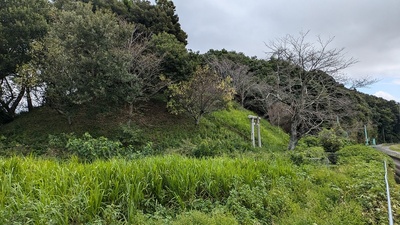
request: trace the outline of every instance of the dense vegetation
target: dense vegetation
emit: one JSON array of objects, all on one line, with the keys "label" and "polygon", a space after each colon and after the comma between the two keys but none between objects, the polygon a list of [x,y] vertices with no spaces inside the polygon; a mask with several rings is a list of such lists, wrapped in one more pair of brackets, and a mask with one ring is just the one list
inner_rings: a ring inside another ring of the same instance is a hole
[{"label": "dense vegetation", "polygon": [[[2,138],[2,154],[10,155],[23,153],[41,155],[43,158],[14,156],[0,159],[1,171],[0,210],[2,223],[42,224],[51,221],[60,224],[222,224],[228,223],[239,224],[313,224],[372,224],[387,223],[387,214],[382,162],[387,158],[369,147],[359,146],[342,147],[351,144],[328,131],[321,133],[319,137],[310,137],[303,140],[294,152],[284,151],[289,138],[284,132],[263,120],[261,133],[264,148],[254,149],[250,146],[248,111],[234,108],[216,112],[207,116],[196,127],[187,116],[176,116],[166,113],[152,114],[152,118],[138,114],[132,122],[139,125],[133,129],[123,128],[118,139],[118,118],[101,117],[86,119],[84,123],[70,125],[62,116],[44,107],[22,115],[1,130],[8,136]],[[398,187],[394,182],[392,173],[390,173],[392,202],[396,219],[399,205]],[[330,153],[335,153],[335,166],[330,164]],[[20,144],[17,140],[23,140],[32,144]],[[64,134],[74,129],[77,134]],[[86,131],[93,133],[98,137],[83,133]],[[45,125],[38,125],[39,121],[45,121]],[[89,117],[83,113],[82,118]]]},{"label": "dense vegetation", "polygon": [[[385,187],[383,179],[382,161],[384,157],[370,148],[356,146],[345,148],[339,152],[344,158],[337,167],[331,167],[319,162],[310,162],[297,166],[291,162],[286,154],[275,154],[245,155],[236,159],[225,157],[210,159],[191,159],[176,155],[153,157],[136,160],[115,159],[108,161],[96,161],[90,164],[83,164],[74,159],[63,162],[41,159],[15,157],[0,160],[0,177],[1,181],[0,198],[0,220],[2,224],[45,224],[49,223],[62,224],[223,224],[231,223],[236,224],[383,224],[387,222]],[[392,188],[392,203],[394,208],[400,207],[398,188]]]},{"label": "dense vegetation", "polygon": [[[370,136],[381,142],[400,142],[400,116],[398,103],[360,93],[355,89],[360,82],[352,79],[352,88],[348,89],[329,73],[351,64],[353,60],[341,61],[341,49],[323,52],[321,61],[336,63],[337,68],[317,63],[302,52],[293,53],[293,49],[304,49],[313,52],[313,42],[302,46],[306,34],[299,37],[287,36],[285,42],[269,45],[271,50],[292,44],[294,48],[276,52],[266,60],[224,50],[212,50],[202,55],[186,49],[187,34],[181,29],[173,1],[159,0],[154,4],[140,0],[54,0],[0,0],[0,224],[386,224],[387,216],[383,161],[394,167],[390,159],[369,147],[356,144],[364,143],[364,124]],[[255,148],[251,146],[249,114],[262,117],[260,128],[262,147]],[[400,204],[399,188],[390,174],[390,183],[394,216],[398,220]]]},{"label": "dense vegetation", "polygon": [[[163,119],[159,114],[146,130],[144,124],[136,129],[142,129],[141,139],[152,140],[139,148],[133,149],[117,141],[102,137],[95,138],[88,134],[53,135],[48,138],[47,147],[41,158],[15,156],[0,159],[0,211],[1,223],[45,224],[51,221],[57,224],[252,224],[378,224],[387,222],[387,214],[383,164],[384,160],[391,161],[382,154],[369,147],[348,144],[335,136],[323,134],[318,138],[310,137],[303,140],[295,151],[285,151],[288,135],[263,120],[261,133],[264,147],[255,149],[250,146],[248,111],[232,109],[219,111],[205,117],[198,126],[192,124],[190,118],[173,116],[176,120],[166,128],[158,122]],[[330,137],[341,143],[336,154],[336,166],[329,163],[329,152],[325,152],[322,146],[332,146],[328,144]],[[397,218],[400,205],[398,188],[391,173],[390,185],[395,218]],[[2,149],[8,151],[15,148],[17,154],[30,147],[9,142],[4,138],[2,143],[8,143]],[[50,133],[70,127],[65,120],[59,120],[60,115],[54,114],[53,125],[60,123]],[[19,130],[28,139],[35,139],[30,132]],[[81,124],[81,128],[74,128],[82,131],[89,129],[90,125]],[[10,123],[5,127],[10,133],[15,128]],[[35,117],[40,117],[40,112],[34,110]],[[107,135],[107,130],[99,131]]]}]

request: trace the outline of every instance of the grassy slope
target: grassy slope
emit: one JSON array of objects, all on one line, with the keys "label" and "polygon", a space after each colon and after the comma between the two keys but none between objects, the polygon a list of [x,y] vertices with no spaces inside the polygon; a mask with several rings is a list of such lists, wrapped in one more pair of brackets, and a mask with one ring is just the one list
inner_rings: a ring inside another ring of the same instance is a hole
[{"label": "grassy slope", "polygon": [[[154,102],[136,113],[133,122],[138,133],[136,137],[144,145],[152,143],[153,147],[166,152],[186,153],[193,148],[215,151],[223,150],[222,154],[234,152],[237,159],[226,157],[211,159],[190,159],[179,156],[158,156],[130,161],[126,160],[98,161],[91,164],[82,164],[75,161],[57,162],[52,160],[11,158],[0,160],[0,180],[4,181],[0,189],[0,218],[5,222],[25,222],[30,218],[37,222],[53,220],[72,223],[104,221],[110,220],[115,223],[124,219],[133,223],[137,217],[137,224],[265,224],[377,224],[386,222],[385,201],[382,165],[383,155],[365,147],[354,147],[340,151],[339,165],[331,167],[324,163],[307,160],[294,164],[290,160],[295,154],[284,151],[289,137],[281,131],[263,120],[261,133],[264,147],[257,151],[251,147],[248,115],[253,113],[239,108],[216,112],[204,118],[199,126],[194,126],[189,117],[169,115],[161,102]],[[31,113],[22,115],[13,122],[1,128],[0,134],[34,147],[46,146],[49,134],[74,132],[79,135],[87,131],[95,136],[101,135],[112,139],[116,137],[122,124],[128,120],[121,114],[105,114],[94,117],[81,112],[75,119],[73,125],[68,125],[65,118],[46,108],[40,108]],[[391,175],[392,201],[395,210],[400,208],[399,188],[395,184]],[[126,190],[136,190],[139,199],[135,206],[130,205]],[[143,177],[140,182],[129,181],[135,173]],[[215,184],[226,184],[222,190],[211,190]],[[132,182],[148,188],[131,189]],[[260,179],[250,178],[252,173],[257,173]],[[138,172],[125,172],[139,167]],[[182,184],[172,182],[172,177]],[[243,175],[240,168],[247,168]],[[196,190],[191,194],[184,190]],[[231,177],[239,179],[232,182]],[[400,213],[395,211],[396,218]]]},{"label": "grassy slope", "polygon": [[[226,152],[251,150],[250,129],[250,123],[247,116],[254,113],[238,107],[216,112],[203,118],[199,126],[195,126],[192,120],[184,115],[178,116],[169,114],[165,107],[165,103],[158,101],[153,101],[136,111],[132,120],[132,128],[133,136],[123,136],[121,126],[127,123],[128,119],[125,113],[105,113],[94,116],[84,111],[80,112],[74,117],[72,125],[68,124],[66,119],[55,111],[45,107],[39,108],[30,113],[25,113],[21,115],[14,121],[1,127],[0,134],[6,137],[9,142],[15,141],[29,148],[45,151],[49,136],[64,133],[74,133],[79,136],[86,132],[95,137],[104,136],[110,139],[125,138],[134,139],[138,149],[150,144],[159,151],[177,151],[186,144],[190,144],[216,150],[221,148]],[[263,119],[261,131],[263,146],[272,151],[281,150],[285,148],[288,138],[286,134],[278,128],[272,126]]]}]

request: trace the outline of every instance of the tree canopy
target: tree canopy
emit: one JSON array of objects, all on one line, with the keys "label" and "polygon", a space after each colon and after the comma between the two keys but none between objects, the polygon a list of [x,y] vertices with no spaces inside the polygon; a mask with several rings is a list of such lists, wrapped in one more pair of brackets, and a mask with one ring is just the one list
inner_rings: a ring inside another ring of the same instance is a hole
[{"label": "tree canopy", "polygon": [[46,35],[48,28],[49,11],[50,7],[49,2],[45,0],[10,0],[10,1],[0,1],[0,103],[2,110],[6,117],[11,118],[15,116],[15,113],[24,95],[30,96],[29,87],[26,87],[27,79],[23,79],[23,74],[19,70],[31,61],[32,57],[32,43],[42,39]]},{"label": "tree canopy", "polygon": [[42,78],[47,87],[46,94],[48,103],[69,117],[74,106],[81,105],[90,102],[94,104],[104,106],[108,103],[117,102],[129,92],[138,93],[140,88],[138,85],[130,86],[121,86],[126,82],[130,82],[138,77],[130,74],[130,54],[128,46],[128,41],[134,30],[133,26],[117,19],[111,12],[104,10],[92,11],[92,5],[80,2],[70,3],[70,4],[55,15],[51,29],[43,44],[46,59],[43,68]]}]

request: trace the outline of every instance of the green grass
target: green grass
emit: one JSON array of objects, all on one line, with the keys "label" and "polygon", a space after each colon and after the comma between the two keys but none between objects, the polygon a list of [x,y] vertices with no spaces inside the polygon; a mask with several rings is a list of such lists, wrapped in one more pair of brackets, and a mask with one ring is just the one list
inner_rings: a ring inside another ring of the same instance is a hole
[{"label": "green grass", "polygon": [[396,145],[390,145],[389,148],[394,151],[400,152],[400,145],[398,144]]},{"label": "green grass", "polygon": [[[252,158],[244,159],[219,158],[213,159],[193,159],[176,156],[167,156],[165,157],[155,157],[131,161],[114,159],[110,161],[97,161],[91,164],[82,164],[74,160],[63,162],[30,158],[22,158],[14,157],[0,161],[0,179],[2,185],[0,191],[0,208],[2,224],[18,221],[22,223],[28,223],[30,219],[39,223],[50,220],[57,221],[57,224],[66,222],[85,223],[104,217],[103,212],[107,207],[118,206],[127,222],[131,222],[135,215],[131,215],[139,210],[149,213],[155,213],[158,207],[166,207],[179,211],[194,208],[200,200],[218,201],[225,202],[234,186],[248,184],[253,186],[255,181],[270,170],[275,169],[275,164],[267,164],[262,161],[256,161]],[[291,176],[294,174],[286,171],[280,171],[282,176]],[[47,212],[51,207],[55,210],[54,214]]]},{"label": "green grass", "polygon": [[[220,157],[205,159],[188,158],[176,155],[149,157],[134,160],[114,159],[106,161],[98,160],[91,163],[81,163],[75,158],[65,161],[27,157],[16,157],[0,159],[0,224],[46,224],[50,221],[55,224],[216,224],[228,222],[234,224],[379,224],[387,222],[385,188],[382,163],[385,156],[368,147],[352,146],[340,151],[339,164],[333,167],[324,164],[306,163],[299,166],[294,165],[289,159],[288,153],[244,153],[240,158]],[[394,183],[393,176],[390,176],[393,209],[400,209],[400,189]],[[400,213],[395,210],[394,214],[397,219]]]},{"label": "green grass", "polygon": [[117,132],[121,119],[116,117],[114,114],[100,114],[96,116],[93,116],[83,110],[74,118],[73,123],[69,126],[67,119],[55,111],[47,107],[35,108],[34,111],[29,113],[23,113],[16,118],[13,122],[1,126],[0,134],[7,138],[7,142],[11,145],[16,145],[27,154],[32,150],[42,153],[45,151],[49,140],[49,135],[55,135],[63,133],[74,133],[78,135],[83,135],[86,131],[95,136],[103,136],[110,137]]},{"label": "green grass", "polygon": [[[281,129],[271,126],[266,120],[261,121],[261,131],[263,148],[255,149],[251,146],[250,131],[250,122],[247,116],[255,113],[239,108],[233,108],[215,112],[203,118],[197,127],[192,120],[184,115],[178,116],[168,113],[162,101],[155,101],[141,107],[143,109],[137,110],[129,126],[127,116],[122,112],[107,112],[92,116],[88,110],[82,110],[74,117],[73,124],[69,125],[64,117],[55,111],[45,107],[39,108],[30,113],[25,113],[16,118],[12,123],[4,125],[0,131],[0,136],[4,137],[3,144],[0,148],[7,149],[6,154],[11,155],[15,153],[27,155],[31,154],[42,155],[58,156],[59,152],[70,152],[63,149],[49,149],[49,142],[53,141],[55,137],[61,140],[66,138],[65,134],[73,133],[75,138],[79,138],[87,132],[96,139],[102,136],[114,141],[120,141],[126,146],[131,145],[135,152],[147,152],[151,154],[180,153],[184,155],[201,157],[228,154],[234,154],[251,151],[283,151],[286,147],[289,137]],[[65,148],[66,143],[59,143],[60,147]]]},{"label": "green grass", "polygon": [[[0,128],[0,149],[3,155],[21,154],[34,156],[25,157],[17,156],[0,158],[0,224],[290,224],[387,224],[385,186],[383,180],[383,161],[388,160],[392,169],[393,163],[380,152],[366,146],[349,146],[338,151],[338,165],[329,165],[325,153],[321,147],[308,147],[305,143],[294,152],[286,151],[289,136],[280,129],[272,126],[265,120],[261,121],[262,148],[252,148],[250,137],[250,122],[247,116],[255,114],[236,106],[207,115],[197,127],[189,117],[171,115],[166,112],[164,102],[154,101],[136,112],[128,127],[126,114],[113,112],[92,116],[85,110],[77,114],[72,125],[68,125],[66,119],[46,107],[21,115],[13,122]],[[392,170],[390,177],[392,203],[396,220],[400,219],[400,189],[394,182]],[[110,160],[97,159],[103,154]],[[125,154],[113,154],[116,149]],[[91,158],[85,161],[88,154]]]}]

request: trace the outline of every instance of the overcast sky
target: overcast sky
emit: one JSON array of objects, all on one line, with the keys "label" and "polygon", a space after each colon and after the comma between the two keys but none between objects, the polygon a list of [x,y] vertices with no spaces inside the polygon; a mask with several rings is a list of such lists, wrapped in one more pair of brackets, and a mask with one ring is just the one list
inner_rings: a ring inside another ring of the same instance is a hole
[{"label": "overcast sky", "polygon": [[262,59],[267,57],[264,53],[267,49],[264,43],[289,34],[296,35],[300,32],[310,30],[309,36],[314,41],[316,36],[320,35],[324,40],[334,36],[334,40],[330,46],[334,48],[345,48],[346,56],[356,58],[359,62],[344,71],[348,76],[357,77],[369,76],[382,80],[367,89],[360,89],[361,91],[373,94],[400,102],[400,0],[279,0],[173,0],[182,28],[188,35],[188,48],[205,54],[209,49],[226,49],[244,53],[249,56],[256,56]]}]

